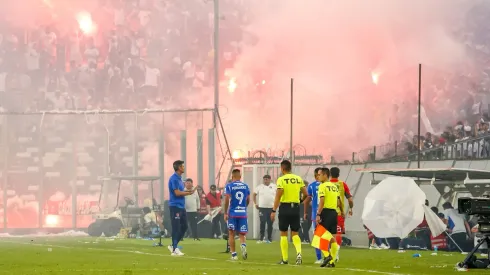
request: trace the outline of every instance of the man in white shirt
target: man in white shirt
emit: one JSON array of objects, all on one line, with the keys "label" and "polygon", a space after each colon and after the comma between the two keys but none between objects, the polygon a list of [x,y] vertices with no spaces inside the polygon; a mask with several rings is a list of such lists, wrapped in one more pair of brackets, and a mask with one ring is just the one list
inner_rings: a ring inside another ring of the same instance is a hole
[{"label": "man in white shirt", "polygon": [[[450,202],[445,202],[442,206],[444,210],[442,212],[447,220],[447,224],[451,234],[450,235],[452,239],[449,244],[451,250],[456,251],[458,250],[456,246],[460,246],[464,251],[467,246],[467,239],[469,239],[471,231],[468,223],[466,220],[464,215],[459,213],[458,210],[454,209]],[[452,240],[458,245],[454,245]]]},{"label": "man in white shirt", "polygon": [[[263,242],[270,243],[272,240],[273,223],[270,217],[271,215],[275,197],[276,193],[276,188],[275,184],[271,183],[271,175],[264,175],[263,180],[263,184],[256,187],[253,195],[253,199],[255,206],[259,211],[260,223],[260,237],[259,242]],[[267,224],[267,240],[264,239],[265,235],[265,228]],[[256,199],[258,195],[258,200]]]},{"label": "man in white shirt", "polygon": [[[197,228],[198,216],[198,212],[197,212],[200,207],[200,198],[197,192],[196,192],[191,195],[185,197],[185,207],[191,235],[194,240],[200,241],[199,237],[198,239]],[[185,190],[190,191],[194,189],[193,185],[193,181],[191,178],[187,178],[185,182]]]}]

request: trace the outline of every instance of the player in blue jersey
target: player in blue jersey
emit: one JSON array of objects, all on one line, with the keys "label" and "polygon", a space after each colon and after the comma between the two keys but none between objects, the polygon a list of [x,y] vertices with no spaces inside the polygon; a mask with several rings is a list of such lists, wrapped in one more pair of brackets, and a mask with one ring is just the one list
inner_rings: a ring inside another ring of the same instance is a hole
[{"label": "player in blue jersey", "polygon": [[[317,214],[319,200],[318,199],[318,188],[321,183],[318,180],[318,174],[322,167],[317,167],[314,172],[315,181],[309,184],[307,188],[308,197],[304,201],[304,219],[311,218],[314,231],[316,228],[316,212]],[[317,261],[314,263],[318,264],[322,263],[322,253],[320,249],[315,249]],[[308,206],[311,201],[311,216],[309,216],[307,212]]]},{"label": "player in blue jersey", "polygon": [[226,195],[224,207],[225,213],[224,218],[227,223],[229,234],[228,241],[229,239],[230,250],[232,254],[232,260],[236,260],[238,259],[235,246],[235,233],[238,232],[241,245],[241,250],[243,259],[247,259],[246,239],[246,235],[248,231],[247,210],[249,203],[250,190],[247,184],[241,182],[241,171],[235,168],[232,172],[232,182],[227,184],[225,188],[225,193]]}]

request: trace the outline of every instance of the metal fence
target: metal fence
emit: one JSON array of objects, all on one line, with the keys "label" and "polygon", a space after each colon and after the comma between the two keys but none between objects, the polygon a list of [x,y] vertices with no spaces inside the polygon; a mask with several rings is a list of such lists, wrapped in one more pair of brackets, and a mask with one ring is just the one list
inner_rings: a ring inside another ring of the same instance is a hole
[{"label": "metal fence", "polygon": [[[154,176],[161,176],[161,183],[155,185],[155,197],[159,200],[164,200],[163,178],[170,176],[173,171],[171,163],[177,159],[184,159],[187,164],[186,176],[194,178],[198,184],[212,184],[216,174],[214,146],[216,132],[213,123],[213,109],[177,110],[158,110],[103,112],[75,112],[13,113],[0,115],[0,183],[0,228],[85,228],[92,220],[92,214],[99,209],[98,201],[101,190],[101,183],[99,177],[111,175]],[[144,184],[133,185],[129,182],[123,182],[120,197],[133,197],[134,191],[138,191],[140,205],[151,199],[149,186]],[[115,190],[112,188],[106,191],[115,205]]]},{"label": "metal fence", "polygon": [[[486,135],[475,138],[461,140],[450,144],[442,145],[431,148],[423,148],[421,151],[421,160],[446,160],[461,159],[486,159],[490,158],[490,135]],[[352,163],[377,162],[392,162],[413,160],[417,160],[418,156],[417,148],[409,148],[408,144],[396,143],[388,144],[381,146],[373,146],[372,148],[366,149],[352,155]]]}]

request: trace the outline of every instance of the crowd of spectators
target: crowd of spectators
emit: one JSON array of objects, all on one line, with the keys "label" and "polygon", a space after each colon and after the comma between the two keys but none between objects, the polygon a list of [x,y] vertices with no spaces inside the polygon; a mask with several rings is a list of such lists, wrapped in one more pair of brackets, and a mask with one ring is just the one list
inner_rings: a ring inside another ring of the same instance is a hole
[{"label": "crowd of spectators", "polygon": [[[201,99],[206,97],[202,90],[213,85],[213,17],[213,1],[196,0],[190,1],[143,0],[100,0],[96,10],[75,14],[73,20],[47,20],[48,24],[32,29],[9,28],[9,22],[1,22],[0,41],[0,81],[1,107],[8,110],[23,111],[62,109],[133,109],[159,106],[170,100],[178,102],[180,107],[188,107],[192,102],[193,95],[199,94]],[[247,18],[236,5],[240,5],[241,1],[221,1],[222,11],[227,15],[222,17],[223,24],[221,46],[225,61],[232,59],[238,50],[242,25]],[[55,6],[57,1],[52,1]]]},{"label": "crowd of spectators", "polygon": [[[420,137],[420,148],[424,153],[424,157],[432,159],[432,160],[445,158],[482,158],[490,156],[490,141],[484,138],[490,135],[489,128],[488,119],[486,114],[484,114],[481,119],[472,125],[468,122],[458,121],[455,127],[449,126],[439,135],[436,135],[428,132],[423,136]],[[407,154],[416,154],[418,151],[417,145],[419,141],[417,136],[414,136],[412,141],[406,141],[405,145]]]},{"label": "crowd of spectators", "polygon": [[[13,4],[5,5],[0,14],[8,14],[0,19],[0,112],[41,112],[45,110],[66,110],[200,108],[213,98],[213,53],[214,12],[213,1],[197,0],[176,1],[170,0],[98,0],[74,1],[72,7],[66,7],[64,0],[28,0],[38,6],[9,11]],[[31,186],[43,182],[46,198],[57,192],[71,194],[69,182],[78,186],[79,193],[88,194],[97,192],[98,177],[107,173],[128,175],[144,166],[156,168],[149,173],[157,173],[158,165],[145,165],[142,150],[157,152],[158,140],[154,119],[138,119],[136,127],[134,114],[105,116],[95,115],[75,116],[41,115],[0,117],[0,166],[8,170],[8,183],[9,197],[37,193]],[[222,74],[239,51],[242,25],[246,23],[247,17],[240,0],[221,0],[220,5],[220,46]],[[35,11],[30,15],[39,17],[37,26],[28,27],[13,21],[14,17],[25,17],[26,10]],[[140,154],[139,163],[134,164],[134,154]],[[165,153],[175,149],[169,146]],[[133,148],[135,139],[137,148]]]},{"label": "crowd of spectators", "polygon": [[[96,9],[73,12],[71,20],[57,20],[55,14],[49,15],[49,9],[39,9],[48,14],[43,16],[45,22],[31,28],[15,26],[4,17],[0,23],[0,111],[31,111],[61,109],[128,109],[161,108],[177,105],[182,108],[192,108],[212,97],[213,75],[213,38],[214,24],[213,1],[197,0],[180,1],[158,0],[92,0],[97,2]],[[459,157],[482,157],[490,155],[490,143],[477,137],[486,136],[489,130],[488,104],[490,100],[485,87],[489,82],[487,45],[490,40],[487,36],[486,25],[481,23],[489,12],[484,6],[471,10],[464,30],[457,33],[467,45],[467,50],[476,60],[470,75],[448,77],[443,73],[433,78],[433,88],[424,88],[424,94],[431,96],[423,99],[428,118],[439,117],[445,112],[448,118],[429,127],[424,122],[423,127],[425,133],[419,145],[413,122],[400,134],[401,128],[395,125],[397,134],[392,135],[391,145],[377,153],[376,159],[416,153],[418,147],[430,151],[433,158],[440,158],[448,154],[455,154]],[[244,7],[241,0],[220,0],[221,37],[220,42],[221,74],[229,66],[240,52],[244,26],[251,20],[252,16]],[[444,110],[447,98],[462,102],[456,111]],[[405,113],[402,107],[395,107],[395,116],[414,115]],[[23,130],[33,131],[33,124],[29,124]],[[443,124],[452,124],[456,121],[460,121],[451,127],[443,128]],[[460,141],[471,141],[450,146]],[[56,6],[57,1],[47,1]],[[1,132],[4,117],[0,121]],[[369,160],[363,156],[362,161]]]},{"label": "crowd of spectators", "polygon": [[[70,20],[56,20],[54,14],[49,14],[49,9],[42,9],[44,22],[33,28],[13,26],[5,17],[0,25],[0,111],[31,111],[61,109],[128,109],[161,108],[177,105],[182,108],[192,108],[212,97],[211,88],[214,84],[213,73],[213,45],[214,17],[212,1],[198,0],[180,1],[158,0],[97,0],[97,9],[75,12]],[[433,91],[424,90],[431,98],[423,98],[428,117],[440,117],[442,112],[446,112],[448,119],[430,127],[423,127],[428,133],[421,138],[422,142],[418,145],[417,136],[413,134],[415,125],[411,123],[409,131],[394,135],[391,146],[376,156],[388,157],[416,152],[418,146],[425,150],[433,149],[440,155],[456,153],[465,157],[488,156],[489,144],[482,141],[458,145],[462,148],[435,149],[456,142],[486,135],[489,123],[487,106],[490,102],[484,87],[490,80],[487,74],[489,57],[485,54],[488,42],[486,26],[481,23],[488,11],[480,6],[470,11],[464,32],[458,29],[460,38],[467,44],[467,49],[477,60],[472,75],[448,77],[442,73],[434,79]],[[221,74],[240,52],[244,26],[252,17],[244,7],[241,0],[220,0],[221,37],[220,42]],[[459,110],[452,112],[443,109],[447,98],[458,98],[461,102]],[[395,116],[406,116],[401,107],[396,107]],[[442,123],[451,124],[460,120],[456,125],[443,129]],[[55,6],[58,1],[49,1]],[[440,89],[445,91],[441,97]],[[397,141],[395,150],[393,140]]]},{"label": "crowd of spectators", "polygon": [[417,98],[413,92],[417,87],[414,83],[410,83],[409,91],[405,94],[410,95],[410,99],[403,99],[398,103],[394,105],[389,123],[391,132],[388,144],[376,146],[376,151],[372,148],[361,150],[354,161],[398,159],[415,159],[420,146],[423,158],[432,160],[446,158],[481,158],[490,156],[490,140],[484,137],[490,137],[489,129],[490,93],[488,86],[490,82],[490,58],[488,45],[490,45],[489,29],[484,20],[490,12],[489,6],[484,3],[476,6],[468,12],[464,27],[454,31],[454,35],[465,47],[466,53],[471,60],[471,66],[462,66],[450,72],[422,65],[422,71],[424,79],[422,88],[421,129],[420,144],[417,132],[417,119],[418,115]]},{"label": "crowd of spectators", "polygon": [[[360,157],[359,161],[400,160],[413,160],[417,158],[418,150],[420,149],[422,158],[428,160],[453,159],[457,158],[462,159],[485,158],[490,157],[490,133],[489,126],[490,120],[487,113],[483,113],[480,118],[473,120],[458,121],[455,126],[448,126],[436,133],[432,132],[427,132],[419,137],[411,131],[402,135],[400,139],[377,147],[378,152],[371,148],[363,150],[358,153]],[[361,153],[368,152],[369,155],[367,159],[362,159]]]}]

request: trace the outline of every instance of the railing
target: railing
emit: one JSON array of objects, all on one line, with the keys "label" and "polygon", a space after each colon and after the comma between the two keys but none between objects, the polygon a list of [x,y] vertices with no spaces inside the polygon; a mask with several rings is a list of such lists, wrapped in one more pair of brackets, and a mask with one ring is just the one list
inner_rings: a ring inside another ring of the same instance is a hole
[{"label": "railing", "polygon": [[[483,159],[490,158],[490,134],[472,139],[467,139],[449,144],[443,145],[428,149],[423,149],[421,152],[421,160],[441,160],[464,159]],[[418,154],[417,150],[409,152],[406,144],[395,143],[378,146],[360,151],[360,152],[352,154],[352,163],[377,162],[392,162],[413,160],[417,160]]]},{"label": "railing", "polygon": [[[279,164],[285,157],[270,156],[266,157],[253,157],[235,158],[235,165],[240,165],[263,164]],[[305,165],[320,164],[324,163],[323,156],[321,155],[304,155],[306,156],[298,155],[300,156],[294,155],[294,161],[295,165]]]}]

